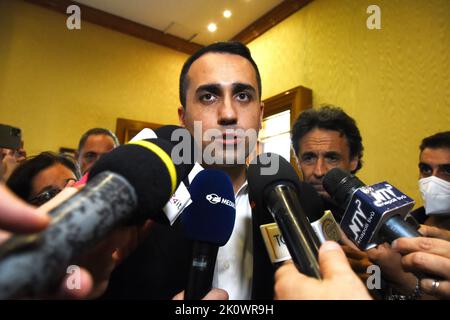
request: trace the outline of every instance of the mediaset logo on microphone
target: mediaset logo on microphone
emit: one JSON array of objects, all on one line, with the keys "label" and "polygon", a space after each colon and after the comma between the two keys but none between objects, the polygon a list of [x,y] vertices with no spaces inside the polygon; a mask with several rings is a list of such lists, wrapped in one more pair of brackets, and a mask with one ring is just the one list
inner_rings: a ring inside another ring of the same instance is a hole
[{"label": "mediaset logo on microphone", "polygon": [[231,207],[235,210],[235,206],[234,202],[228,199],[224,198],[221,197],[216,194],[213,193],[211,194],[206,195],[206,199],[212,204],[216,204],[221,203]]}]

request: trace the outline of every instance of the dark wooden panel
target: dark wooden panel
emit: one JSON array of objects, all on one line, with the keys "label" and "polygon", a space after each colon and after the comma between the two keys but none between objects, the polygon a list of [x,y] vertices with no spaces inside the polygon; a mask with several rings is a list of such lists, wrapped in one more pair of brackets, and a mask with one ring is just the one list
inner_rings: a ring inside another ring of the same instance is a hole
[{"label": "dark wooden panel", "polygon": [[123,144],[127,142],[143,129],[148,128],[153,130],[158,128],[162,126],[161,124],[157,124],[148,122],[119,118],[118,118],[116,122],[116,135],[120,143]]},{"label": "dark wooden panel", "polygon": [[[264,100],[264,118],[268,117],[275,114],[288,110],[290,110],[290,125],[291,129],[295,120],[301,112],[307,109],[312,107],[312,90],[303,86],[299,86],[286,91],[271,97]],[[302,177],[302,174],[298,167],[297,160],[295,156],[291,150],[291,164],[299,176]]]}]

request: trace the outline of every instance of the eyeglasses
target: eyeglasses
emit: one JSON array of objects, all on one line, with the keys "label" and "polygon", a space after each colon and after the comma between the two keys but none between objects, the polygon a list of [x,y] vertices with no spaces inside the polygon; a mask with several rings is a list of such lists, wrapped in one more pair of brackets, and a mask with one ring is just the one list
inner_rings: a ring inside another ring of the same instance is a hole
[{"label": "eyeglasses", "polygon": [[[29,203],[35,206],[40,206],[48,201],[57,195],[62,189],[58,188],[50,187],[34,197],[28,200],[28,204]],[[71,178],[67,179],[66,179],[64,187],[71,181],[75,181],[76,182],[78,180]]]},{"label": "eyeglasses", "polygon": [[51,199],[58,194],[61,190],[62,189],[56,188],[52,188],[50,189],[45,191],[32,198],[28,201],[29,203],[36,206],[40,206]]}]

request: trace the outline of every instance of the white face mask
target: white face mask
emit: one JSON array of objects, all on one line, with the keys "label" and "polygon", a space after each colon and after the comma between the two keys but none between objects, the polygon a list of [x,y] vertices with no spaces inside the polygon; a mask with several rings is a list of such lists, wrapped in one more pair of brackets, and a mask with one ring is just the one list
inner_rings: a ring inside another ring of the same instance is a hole
[{"label": "white face mask", "polygon": [[419,179],[419,188],[423,199],[425,203],[425,211],[427,215],[434,214],[441,214],[450,215],[450,182],[448,182],[435,176],[430,176],[430,177]]}]

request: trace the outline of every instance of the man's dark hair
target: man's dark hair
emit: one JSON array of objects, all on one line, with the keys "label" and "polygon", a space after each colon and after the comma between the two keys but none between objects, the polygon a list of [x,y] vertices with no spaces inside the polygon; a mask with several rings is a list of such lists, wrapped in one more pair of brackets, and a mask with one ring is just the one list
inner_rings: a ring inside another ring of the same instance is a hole
[{"label": "man's dark hair", "polygon": [[120,144],[117,137],[114,133],[107,129],[103,128],[94,128],[85,132],[80,139],[78,146],[78,154],[84,146],[88,138],[93,135],[106,135],[112,138],[114,142],[115,146],[119,146]]},{"label": "man's dark hair", "polygon": [[261,88],[262,90],[260,74],[257,66],[251,55],[249,49],[243,44],[239,42],[233,41],[229,41],[227,42],[217,42],[202,48],[189,57],[184,64],[180,75],[179,84],[179,96],[181,104],[186,109],[186,97],[189,80],[187,75],[189,71],[192,64],[198,59],[205,54],[210,53],[216,53],[231,54],[238,55],[246,59],[251,63],[255,70],[257,83],[258,87],[259,97],[261,100]]},{"label": "man's dark hair", "polygon": [[424,138],[421,143],[420,148],[421,153],[426,148],[430,148],[434,149],[439,148],[446,148],[450,149],[450,131],[446,131],[444,132],[440,132],[428,137]]},{"label": "man's dark hair", "polygon": [[73,158],[65,155],[61,155],[50,152],[43,152],[36,156],[28,158],[23,162],[13,171],[6,184],[13,192],[23,200],[28,201],[32,190],[32,181],[36,175],[37,175],[42,171],[56,164],[60,164],[66,167],[73,172],[78,180],[81,176],[80,171],[78,166]]},{"label": "man's dark hair", "polygon": [[316,128],[337,131],[346,137],[349,146],[350,154],[350,160],[358,156],[358,164],[356,168],[352,173],[357,172],[362,166],[363,148],[361,135],[354,119],[347,115],[341,108],[330,105],[326,105],[319,108],[308,109],[300,114],[293,125],[291,137],[291,141],[296,155],[299,156],[299,145],[300,141],[307,133]]}]

